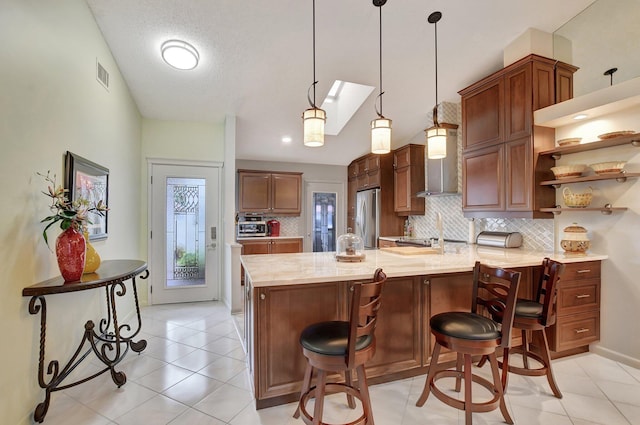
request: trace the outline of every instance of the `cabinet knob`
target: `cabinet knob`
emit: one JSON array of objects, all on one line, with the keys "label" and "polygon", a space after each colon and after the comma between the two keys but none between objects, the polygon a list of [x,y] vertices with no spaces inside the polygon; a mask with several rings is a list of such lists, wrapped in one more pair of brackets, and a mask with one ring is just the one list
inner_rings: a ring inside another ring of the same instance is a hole
[{"label": "cabinet knob", "polygon": [[265,300],[266,299],[266,295],[263,293],[260,294],[260,299],[263,300]]},{"label": "cabinet knob", "polygon": [[430,280],[428,279],[426,279],[423,281],[424,285],[428,285],[426,286],[430,285]]}]

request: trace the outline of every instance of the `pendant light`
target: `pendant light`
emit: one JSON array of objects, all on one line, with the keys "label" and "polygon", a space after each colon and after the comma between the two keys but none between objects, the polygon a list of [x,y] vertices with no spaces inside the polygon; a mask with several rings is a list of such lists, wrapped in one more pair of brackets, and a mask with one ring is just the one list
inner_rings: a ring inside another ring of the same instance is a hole
[{"label": "pendant light", "polygon": [[438,120],[438,84],[437,45],[437,22],[441,19],[442,15],[440,11],[437,11],[430,14],[428,18],[428,22],[434,24],[435,36],[435,91],[436,103],[433,109],[433,127],[426,130],[427,134],[427,157],[430,159],[442,159],[446,157],[446,149],[447,151],[446,141],[447,129],[440,127]]},{"label": "pendant light", "polygon": [[[316,77],[315,30],[315,0],[313,0],[313,82],[308,91],[307,96],[311,108],[305,110],[302,116],[303,120],[303,141],[305,146],[312,147],[320,147],[324,145],[324,130],[326,119],[326,112],[316,106],[316,86],[317,82]],[[313,100],[310,98],[310,89],[313,88]]]},{"label": "pendant light", "polygon": [[[384,117],[382,113],[382,96],[384,93],[382,89],[382,7],[386,2],[388,0],[373,0],[373,5],[379,8],[379,30],[380,38],[379,42],[380,50],[379,60],[380,80],[379,84],[380,92],[376,100],[375,108],[378,118],[371,121],[371,152],[375,154],[385,154],[390,152],[391,138],[391,130],[392,120]],[[377,99],[380,99],[380,110],[377,109]]]}]

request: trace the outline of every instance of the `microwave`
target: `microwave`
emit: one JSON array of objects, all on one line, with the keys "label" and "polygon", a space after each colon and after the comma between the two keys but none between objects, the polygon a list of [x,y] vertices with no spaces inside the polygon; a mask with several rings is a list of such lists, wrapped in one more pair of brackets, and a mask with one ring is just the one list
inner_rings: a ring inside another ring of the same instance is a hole
[{"label": "microwave", "polygon": [[267,223],[264,221],[239,221],[237,225],[237,237],[241,238],[244,237],[256,237],[267,236]]}]

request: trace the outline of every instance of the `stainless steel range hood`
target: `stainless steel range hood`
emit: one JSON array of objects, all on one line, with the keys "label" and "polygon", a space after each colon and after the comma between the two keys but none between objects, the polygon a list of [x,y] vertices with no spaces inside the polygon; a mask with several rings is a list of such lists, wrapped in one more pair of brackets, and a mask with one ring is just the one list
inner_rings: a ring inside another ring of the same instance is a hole
[{"label": "stainless steel range hood", "polygon": [[458,161],[457,130],[458,126],[454,124],[442,123],[441,126],[447,128],[447,156],[442,159],[426,159],[426,182],[427,186],[424,191],[417,192],[418,197],[450,195],[458,194]]}]

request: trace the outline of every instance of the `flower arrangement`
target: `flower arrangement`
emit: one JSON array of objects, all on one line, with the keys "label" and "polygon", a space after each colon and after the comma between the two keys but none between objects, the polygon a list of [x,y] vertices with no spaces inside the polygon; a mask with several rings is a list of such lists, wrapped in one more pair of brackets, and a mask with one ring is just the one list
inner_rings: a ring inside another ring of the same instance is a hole
[{"label": "flower arrangement", "polygon": [[51,204],[49,208],[54,214],[43,218],[41,222],[50,222],[45,228],[43,232],[43,237],[48,247],[47,230],[56,223],[60,221],[60,229],[65,230],[71,227],[79,231],[83,231],[87,224],[92,222],[88,218],[88,213],[93,212],[98,214],[104,216],[108,209],[107,205],[101,200],[92,204],[87,200],[83,198],[79,198],[70,203],[67,196],[68,190],[59,185],[56,186],[56,174],[51,175],[49,170],[46,175],[40,173],[36,173],[43,177],[48,184],[48,191],[42,193],[51,198]]}]

